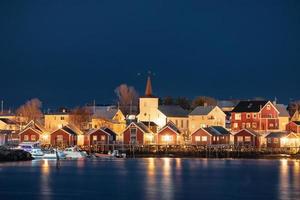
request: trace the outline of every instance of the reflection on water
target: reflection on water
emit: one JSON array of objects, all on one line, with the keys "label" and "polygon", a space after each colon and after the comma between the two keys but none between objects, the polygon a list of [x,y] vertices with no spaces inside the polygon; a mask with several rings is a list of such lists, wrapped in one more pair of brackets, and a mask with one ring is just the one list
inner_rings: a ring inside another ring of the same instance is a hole
[{"label": "reflection on water", "polygon": [[195,159],[163,158],[148,158],[146,159],[138,159],[92,160],[61,161],[61,167],[57,170],[55,161],[41,160],[42,161],[6,163],[0,164],[0,188],[1,200],[21,200],[44,199],[48,200],[57,199],[78,199],[82,200],[95,199],[129,199],[133,200],[138,199],[200,199],[240,199],[253,199],[257,200],[276,199],[300,199],[300,165],[298,160],[249,160]]},{"label": "reflection on water", "polygon": [[280,161],[279,182],[279,193],[280,199],[292,199],[293,196],[300,196],[300,182],[299,161],[295,160],[291,161],[292,160],[283,159],[281,160]]}]

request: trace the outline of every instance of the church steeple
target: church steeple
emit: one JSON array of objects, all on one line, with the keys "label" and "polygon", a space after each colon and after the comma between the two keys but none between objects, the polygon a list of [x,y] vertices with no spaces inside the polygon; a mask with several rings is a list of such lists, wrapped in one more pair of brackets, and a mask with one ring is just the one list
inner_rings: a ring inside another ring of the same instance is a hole
[{"label": "church steeple", "polygon": [[148,97],[153,97],[152,91],[152,87],[151,80],[150,76],[148,76],[146,88],[145,92],[145,96]]}]

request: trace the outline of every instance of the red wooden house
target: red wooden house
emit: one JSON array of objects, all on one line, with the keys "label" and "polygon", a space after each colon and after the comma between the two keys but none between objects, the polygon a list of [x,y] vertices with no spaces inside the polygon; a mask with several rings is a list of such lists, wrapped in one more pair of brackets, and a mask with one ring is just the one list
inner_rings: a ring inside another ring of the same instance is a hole
[{"label": "red wooden house", "polygon": [[127,127],[123,132],[123,143],[126,144],[137,144],[141,145],[143,144],[152,143],[153,141],[153,134],[150,129],[141,122],[132,122],[132,123],[127,126]]},{"label": "red wooden house", "polygon": [[255,130],[263,131],[274,130],[278,130],[279,128],[279,112],[275,106],[269,101],[259,101],[253,100],[251,101],[240,101],[237,105],[232,111],[231,116],[231,128],[233,131],[237,131],[241,130],[245,128]]},{"label": "red wooden house", "polygon": [[41,140],[44,132],[44,130],[40,124],[39,126],[39,123],[32,121],[30,121],[19,134],[19,142],[36,142]]},{"label": "red wooden house", "polygon": [[284,138],[289,134],[286,132],[273,132],[269,133],[266,137],[267,141],[267,147],[270,148],[278,148],[282,147],[281,142],[282,138]]},{"label": "red wooden house", "polygon": [[195,145],[205,145],[224,144],[230,144],[230,138],[231,134],[228,130],[223,127],[219,126],[210,126],[212,127],[202,128],[201,128],[196,131],[192,134],[192,144]]},{"label": "red wooden house", "polygon": [[260,137],[261,137],[259,133],[255,132],[254,130],[248,129],[243,129],[238,132],[234,134],[234,144],[237,146],[247,146],[256,147],[260,147]]},{"label": "red wooden house", "polygon": [[165,126],[158,131],[157,136],[157,144],[173,145],[180,144],[180,137],[181,133],[174,123],[170,121],[165,125]]},{"label": "red wooden house", "polygon": [[50,141],[51,145],[56,146],[73,146],[77,144],[77,137],[78,133],[74,130],[68,126],[63,126],[63,127],[56,130],[50,134]]},{"label": "red wooden house", "polygon": [[116,135],[118,135],[110,129],[108,128],[101,128],[97,129],[94,129],[85,134],[84,141],[84,145],[88,146],[99,145],[109,144],[113,143],[116,139]]},{"label": "red wooden house", "polygon": [[286,126],[286,130],[292,132],[296,133],[300,133],[300,121],[293,121],[289,122]]}]

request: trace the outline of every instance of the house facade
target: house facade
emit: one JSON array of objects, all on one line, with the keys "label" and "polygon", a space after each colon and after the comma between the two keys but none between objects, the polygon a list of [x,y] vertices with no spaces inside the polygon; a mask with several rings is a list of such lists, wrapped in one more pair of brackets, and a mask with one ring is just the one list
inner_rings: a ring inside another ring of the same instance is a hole
[{"label": "house facade", "polygon": [[142,123],[140,122],[131,122],[124,131],[123,134],[123,143],[126,144],[134,144],[138,145],[149,144],[153,144],[154,142],[154,135],[149,128]]},{"label": "house facade", "polygon": [[254,101],[240,101],[237,105],[232,111],[231,116],[231,127],[232,131],[238,131],[247,128],[247,129],[251,129],[257,131],[262,131],[266,132],[270,131],[279,130],[279,112],[272,102],[268,101],[258,101],[252,100]]},{"label": "house facade", "polygon": [[183,142],[181,137],[181,133],[180,131],[173,122],[169,121],[164,127],[158,131],[156,139],[156,144],[163,145],[175,145],[180,144]]},{"label": "house facade", "polygon": [[68,146],[72,146],[77,145],[78,135],[79,135],[77,132],[67,125],[60,128],[59,128],[51,133],[50,134],[50,142],[52,146],[64,146],[64,147]]},{"label": "house facade", "polygon": [[200,128],[203,128],[211,126],[220,126],[225,127],[226,119],[226,114],[217,106],[197,106],[189,115],[189,130],[192,134],[193,133]]},{"label": "house facade", "polygon": [[260,147],[261,143],[261,137],[259,133],[254,131],[255,130],[247,129],[243,129],[234,134],[234,144],[237,146],[242,146],[253,147],[257,148]]},{"label": "house facade", "polygon": [[286,126],[289,122],[290,118],[290,116],[287,110],[287,106],[282,104],[277,104],[276,102],[272,103],[274,104],[276,108],[279,112],[278,119],[279,117],[279,130],[282,131],[286,130]]},{"label": "house facade", "polygon": [[283,144],[283,142],[288,134],[287,132],[273,132],[269,133],[266,137],[266,140],[267,148],[281,148]]},{"label": "house facade", "polygon": [[70,122],[70,114],[68,110],[66,109],[60,109],[59,112],[52,113],[46,114],[44,115],[45,121],[45,129],[49,131],[53,131],[63,127],[69,124]]},{"label": "house facade", "polygon": [[112,144],[116,139],[116,133],[114,133],[111,129],[107,128],[100,128],[98,129],[93,129],[88,132],[85,134],[85,138],[84,142],[85,146],[89,146],[102,145]]},{"label": "house facade", "polygon": [[212,127],[200,128],[191,134],[191,139],[192,137],[191,144],[196,145],[215,145],[220,144],[225,145],[230,144],[232,140],[231,138],[232,136],[230,132],[225,128],[221,126],[210,126]]},{"label": "house facade", "polygon": [[300,121],[293,121],[289,122],[286,126],[286,130],[292,132],[296,133],[300,133]]}]

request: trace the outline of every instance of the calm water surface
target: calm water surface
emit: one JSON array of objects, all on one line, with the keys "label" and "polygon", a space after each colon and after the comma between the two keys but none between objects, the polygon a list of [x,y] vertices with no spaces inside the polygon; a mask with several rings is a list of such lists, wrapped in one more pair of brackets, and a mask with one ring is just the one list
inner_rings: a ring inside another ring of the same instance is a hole
[{"label": "calm water surface", "polygon": [[45,200],[62,199],[80,199],[84,200],[91,199],[129,199],[133,200],[146,199],[153,199],[157,200],[164,199],[236,199],[247,200],[300,199],[300,162],[296,160],[237,160],[199,159],[145,158],[147,159],[107,160],[92,160],[62,161],[60,170],[56,170],[56,161],[47,161],[47,160],[23,162],[5,163],[0,164],[0,200],[12,200],[16,199],[21,200],[41,199]]}]

